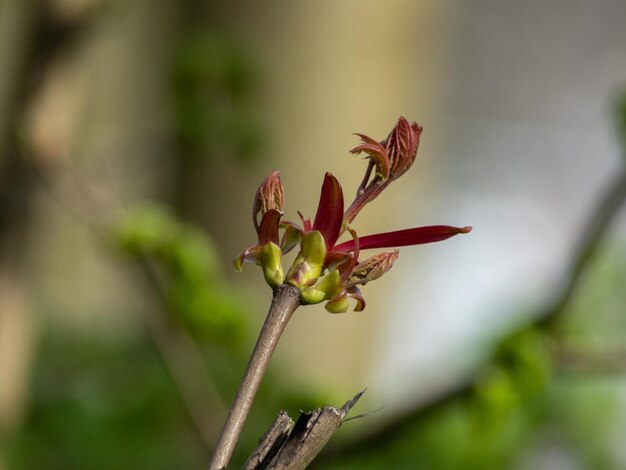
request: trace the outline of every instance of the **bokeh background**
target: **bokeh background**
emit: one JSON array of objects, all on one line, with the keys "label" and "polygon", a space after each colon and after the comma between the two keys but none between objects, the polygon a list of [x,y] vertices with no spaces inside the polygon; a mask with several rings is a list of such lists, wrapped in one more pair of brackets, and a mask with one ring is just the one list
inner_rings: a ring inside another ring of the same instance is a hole
[{"label": "bokeh background", "polygon": [[476,1],[355,0],[304,2],[121,0],[1,0],[0,5],[0,469],[161,469],[205,467],[272,295],[254,265],[234,274],[229,261],[255,239],[249,211],[255,189],[265,175],[279,168],[285,185],[287,215],[314,214],[324,171],[333,171],[350,197],[361,179],[366,164],[348,153],[360,132],[383,140],[400,114],[425,126],[416,166],[359,215],[355,227],[360,234],[434,224],[473,225],[473,233],[441,243],[404,249],[390,274],[363,289],[369,305],[364,312],[330,316],[320,305],[298,309],[281,342],[237,450],[233,467],[241,464],[281,408],[296,413],[328,403],[340,404],[367,387],[353,414],[376,412],[346,424],[312,467],[321,469],[378,468],[417,469],[617,469],[626,467],[626,215],[626,103],[619,104],[626,81],[626,5],[622,0]]}]

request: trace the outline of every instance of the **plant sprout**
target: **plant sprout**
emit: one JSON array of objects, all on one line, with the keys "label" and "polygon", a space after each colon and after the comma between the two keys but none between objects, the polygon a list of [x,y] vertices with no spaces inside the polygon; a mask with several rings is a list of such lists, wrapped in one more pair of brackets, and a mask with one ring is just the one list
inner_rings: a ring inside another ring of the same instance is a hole
[{"label": "plant sprout", "polygon": [[[326,310],[332,313],[342,313],[348,311],[350,298],[355,301],[354,311],[362,311],[366,304],[359,287],[379,278],[390,270],[399,255],[399,250],[383,252],[361,260],[361,251],[378,248],[394,248],[442,241],[458,234],[471,232],[471,227],[456,227],[445,225],[426,226],[359,237],[351,224],[363,207],[377,197],[387,186],[405,173],[414,164],[422,131],[422,127],[401,117],[385,140],[379,142],[370,137],[360,134],[361,143],[350,151],[354,154],[365,154],[369,164],[351,206],[344,210],[343,188],[333,174],[325,173],[318,206],[313,222],[299,212],[300,224],[283,219],[284,193],[279,172],[275,171],[265,178],[255,194],[252,215],[258,241],[246,249],[234,260],[235,269],[240,271],[246,261],[262,267],[265,280],[275,294],[237,395],[223,429],[210,468],[214,470],[226,468],[261,380],[280,337],[292,314],[299,305],[325,303]],[[283,269],[282,256],[298,246],[299,252],[288,270]],[[348,234],[346,241],[338,243],[343,234]]]}]

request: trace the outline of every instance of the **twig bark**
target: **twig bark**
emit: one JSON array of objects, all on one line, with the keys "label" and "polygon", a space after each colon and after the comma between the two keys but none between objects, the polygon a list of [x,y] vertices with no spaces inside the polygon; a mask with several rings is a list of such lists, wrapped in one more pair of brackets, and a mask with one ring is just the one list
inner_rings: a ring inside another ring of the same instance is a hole
[{"label": "twig bark", "polygon": [[242,470],[301,470],[306,468],[320,452],[343,423],[348,412],[361,397],[365,391],[361,391],[340,408],[327,405],[308,413],[302,413],[295,425],[283,410],[269,430],[262,438],[259,447],[251,456],[244,466]]},{"label": "twig bark", "polygon": [[252,354],[235,399],[223,428],[209,470],[220,470],[226,468],[234,451],[237,442],[247,416],[273,353],[284,330],[294,311],[299,305],[299,294],[297,289],[290,285],[285,284],[278,287],[275,291],[269,311]]},{"label": "twig bark", "polygon": [[268,462],[271,462],[275,455],[280,451],[281,447],[288,438],[290,433],[294,426],[294,423],[285,410],[281,410],[276,419],[268,430],[261,438],[258,446],[248,459],[241,470],[258,470],[265,469]]}]

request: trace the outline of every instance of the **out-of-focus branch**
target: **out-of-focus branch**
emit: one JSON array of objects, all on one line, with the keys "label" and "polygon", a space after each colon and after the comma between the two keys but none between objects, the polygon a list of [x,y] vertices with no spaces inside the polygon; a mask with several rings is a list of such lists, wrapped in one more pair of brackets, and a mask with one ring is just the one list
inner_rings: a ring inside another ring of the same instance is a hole
[{"label": "out-of-focus branch", "polygon": [[29,167],[20,156],[16,126],[23,118],[29,105],[38,91],[38,78],[44,75],[52,58],[58,51],[63,41],[50,43],[42,35],[42,31],[51,23],[45,12],[45,3],[41,0],[9,0],[0,3],[0,292],[6,293],[0,299],[0,320],[4,333],[12,336],[10,341],[0,341],[0,370],[4,371],[0,403],[0,433],[5,431],[17,424],[22,402],[23,390],[26,386],[32,348],[32,338],[27,332],[31,330],[35,317],[31,315],[27,285],[29,281],[25,269],[33,223],[33,202],[36,186],[35,179]]},{"label": "out-of-focus branch", "polygon": [[[553,301],[544,309],[535,315],[537,327],[554,334],[563,315],[573,298],[581,278],[600,247],[613,221],[626,201],[626,167],[613,180],[606,189],[581,230],[582,236],[570,259],[569,268],[564,275],[561,289]],[[385,423],[380,424],[355,439],[321,454],[319,460],[331,461],[340,457],[355,454],[362,450],[385,444],[399,438],[411,427],[435,413],[457,399],[470,395],[473,390],[473,379],[471,375],[466,381],[427,402],[416,403],[413,407]]]},{"label": "out-of-focus branch", "polygon": [[[203,445],[209,450],[219,436],[220,429],[219,425],[226,416],[227,410],[213,378],[209,372],[197,345],[186,330],[168,321],[164,314],[150,310],[144,317],[145,323],[169,373],[175,385],[189,417],[201,438]],[[143,259],[141,265],[144,273],[153,290],[159,298],[162,305],[167,305],[164,288],[161,283],[156,270],[149,259]]]},{"label": "out-of-focus branch", "polygon": [[626,199],[626,167],[616,176],[606,189],[595,209],[590,215],[583,228],[581,238],[571,258],[570,267],[564,276],[561,290],[548,308],[538,316],[540,319],[536,326],[545,327],[551,330],[556,327],[573,298],[582,275],[598,251],[609,228]]},{"label": "out-of-focus branch", "polygon": [[206,371],[206,366],[195,343],[183,329],[174,329],[168,325],[162,315],[153,315],[148,312],[151,318],[146,318],[145,322],[152,339],[155,344],[170,375],[189,418],[197,432],[203,446],[209,450],[219,435],[219,424],[226,414],[226,409],[212,377],[207,371],[197,375],[197,371]]},{"label": "out-of-focus branch", "polygon": [[568,374],[572,374],[590,376],[599,376],[622,375],[626,372],[626,348],[603,348],[575,347],[571,345],[559,345],[555,352],[555,360],[560,370]]},{"label": "out-of-focus branch", "polygon": [[[141,316],[177,392],[189,419],[199,439],[207,450],[211,449],[219,434],[219,425],[226,413],[226,408],[215,383],[195,342],[185,330],[172,322],[168,322],[162,312],[154,311],[152,307],[147,307]],[[57,190],[50,175],[51,168],[40,166],[36,158],[30,158],[29,151],[22,145],[23,160],[30,165],[30,170],[35,174],[43,189],[49,193],[52,200],[88,229],[98,243],[109,250],[110,240],[103,235],[107,232],[106,225],[109,219],[107,208],[102,206],[102,201],[91,192],[95,188],[81,177],[75,168],[54,168],[56,174],[62,169],[65,175],[75,179],[75,186],[83,190],[82,199],[77,203]],[[157,271],[149,259],[144,259],[141,265],[144,278],[162,306],[167,309],[165,289],[160,281]]]}]

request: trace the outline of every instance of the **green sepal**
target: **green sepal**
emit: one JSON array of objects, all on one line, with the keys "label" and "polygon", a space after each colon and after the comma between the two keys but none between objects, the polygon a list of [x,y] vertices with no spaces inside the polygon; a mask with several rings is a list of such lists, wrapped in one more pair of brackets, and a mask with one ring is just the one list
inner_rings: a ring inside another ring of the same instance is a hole
[{"label": "green sepal", "polygon": [[301,254],[298,254],[288,273],[286,282],[296,287],[300,290],[315,283],[317,276],[314,276],[313,272],[310,266],[303,258]]},{"label": "green sepal", "polygon": [[236,271],[241,272],[245,262],[251,262],[257,265],[262,265],[262,246],[256,244],[249,247],[241,253],[238,257],[233,260],[233,266]]},{"label": "green sepal", "polygon": [[244,258],[243,256],[239,256],[233,260],[233,266],[236,272],[242,272]]},{"label": "green sepal", "polygon": [[272,287],[276,287],[282,284],[284,280],[284,274],[281,262],[282,252],[279,246],[272,242],[269,242],[262,247],[261,254],[261,264],[266,282]]}]

